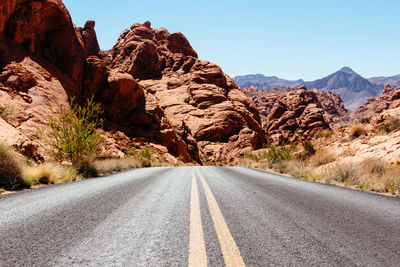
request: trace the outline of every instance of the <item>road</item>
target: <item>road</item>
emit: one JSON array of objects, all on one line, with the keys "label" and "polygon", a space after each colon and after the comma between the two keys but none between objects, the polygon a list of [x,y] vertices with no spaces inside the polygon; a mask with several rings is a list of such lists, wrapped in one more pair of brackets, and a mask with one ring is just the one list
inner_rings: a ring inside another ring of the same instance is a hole
[{"label": "road", "polygon": [[284,177],[251,169],[236,167],[173,167],[139,169],[106,177],[46,187],[13,194],[0,196],[0,266],[208,266],[302,266],[400,266],[400,199]]}]

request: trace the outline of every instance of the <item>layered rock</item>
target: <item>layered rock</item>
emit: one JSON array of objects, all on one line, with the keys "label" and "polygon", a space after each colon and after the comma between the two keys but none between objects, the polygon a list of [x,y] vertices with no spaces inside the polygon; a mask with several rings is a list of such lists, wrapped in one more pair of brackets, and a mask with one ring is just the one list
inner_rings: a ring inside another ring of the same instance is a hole
[{"label": "layered rock", "polygon": [[266,120],[265,128],[270,139],[274,143],[280,144],[284,143],[293,142],[297,140],[302,140],[311,139],[317,131],[330,128],[329,123],[325,120],[323,108],[322,107],[315,92],[307,90],[304,86],[299,88],[296,90],[291,90],[277,100],[274,104]]},{"label": "layered rock", "polygon": [[[321,91],[314,89],[312,91],[317,95],[318,101],[321,105],[324,112],[325,120],[329,123],[332,128],[336,128],[341,126],[347,123],[351,120],[351,112],[345,108],[344,104],[339,94],[335,92],[327,91]],[[251,98],[257,107],[260,113],[262,123],[265,124],[265,121],[271,110],[275,102],[280,98],[292,91],[296,91],[298,89],[292,88],[277,89],[267,90],[258,90],[258,88],[252,86],[244,89],[245,94]]]},{"label": "layered rock", "polygon": [[354,117],[358,119],[366,118],[370,118],[374,117],[378,115],[382,112],[388,109],[398,107],[400,104],[398,100],[400,95],[400,87],[394,88],[393,89],[388,83],[384,88],[381,96],[377,97],[372,97],[367,100],[365,104],[359,107],[354,114]]}]

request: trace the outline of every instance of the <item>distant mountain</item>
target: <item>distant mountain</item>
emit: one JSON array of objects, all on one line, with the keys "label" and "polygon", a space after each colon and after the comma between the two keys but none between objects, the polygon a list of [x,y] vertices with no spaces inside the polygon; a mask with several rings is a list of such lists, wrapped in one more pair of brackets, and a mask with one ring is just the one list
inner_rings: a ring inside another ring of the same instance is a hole
[{"label": "distant mountain", "polygon": [[261,74],[255,74],[253,75],[236,76],[234,79],[238,85],[242,88],[244,88],[252,86],[259,88],[259,90],[263,90],[278,89],[290,87],[297,87],[305,83],[302,79],[293,81],[289,80],[281,79],[275,76],[265,76]]},{"label": "distant mountain", "polygon": [[400,86],[400,74],[398,75],[397,75],[389,77],[375,77],[367,79],[373,84],[374,84],[378,85],[381,89],[382,87],[383,89],[386,84],[390,84],[392,88]]},{"label": "distant mountain", "polygon": [[265,76],[261,74],[240,76],[234,78],[238,85],[243,88],[254,86],[262,90],[278,89],[290,87],[297,87],[304,84],[309,89],[327,90],[339,93],[345,104],[346,108],[352,111],[354,111],[366,101],[370,97],[380,95],[385,84],[388,83],[394,86],[400,85],[400,75],[389,77],[377,77],[368,79],[364,78],[348,67],[343,67],[343,68],[328,76],[318,80],[306,82],[302,79],[294,81],[281,79],[274,76]]}]

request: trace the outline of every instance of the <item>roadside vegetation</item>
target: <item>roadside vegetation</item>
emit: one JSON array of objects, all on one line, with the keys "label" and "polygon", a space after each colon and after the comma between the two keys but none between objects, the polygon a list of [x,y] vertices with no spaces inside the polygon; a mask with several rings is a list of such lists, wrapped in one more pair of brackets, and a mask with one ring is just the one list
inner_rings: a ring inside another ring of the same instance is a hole
[{"label": "roadside vegetation", "polygon": [[[72,100],[69,107],[58,107],[56,112],[54,108],[50,109],[52,113],[49,117],[47,130],[38,129],[38,141],[51,157],[45,162],[36,162],[23,156],[13,148],[3,142],[0,142],[0,194],[9,191],[19,190],[43,185],[70,182],[83,179],[102,176],[130,169],[155,166],[172,166],[168,162],[154,158],[151,145],[133,143],[130,147],[124,150],[126,158],[117,158],[97,159],[96,154],[103,141],[101,129],[103,122],[100,105],[94,102],[92,97],[82,107]],[[13,113],[7,106],[0,106],[0,116],[5,119]],[[185,165],[183,157],[180,162],[177,158],[177,165]]]},{"label": "roadside vegetation", "polygon": [[362,190],[384,193],[400,196],[400,168],[399,164],[390,165],[388,162],[378,158],[367,158],[361,161],[356,164],[352,163],[341,162],[334,153],[323,149],[315,149],[313,145],[309,140],[302,144],[277,146],[271,145],[266,150],[256,151],[249,151],[244,154],[241,162],[241,166],[248,167],[277,172],[283,174],[287,174],[296,178],[325,183],[332,183]]}]

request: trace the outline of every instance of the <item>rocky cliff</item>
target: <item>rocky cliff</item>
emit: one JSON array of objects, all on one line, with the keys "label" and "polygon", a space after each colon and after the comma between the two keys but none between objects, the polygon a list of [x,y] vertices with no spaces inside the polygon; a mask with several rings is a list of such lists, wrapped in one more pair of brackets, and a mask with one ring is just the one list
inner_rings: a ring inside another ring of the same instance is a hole
[{"label": "rocky cliff", "polygon": [[162,144],[172,155],[181,156],[186,160],[199,163],[204,160],[222,164],[234,163],[242,150],[249,147],[256,148],[261,146],[264,138],[257,109],[251,100],[247,97],[231,78],[224,74],[217,65],[199,59],[189,42],[181,33],[170,33],[165,29],[152,29],[150,23],[135,24],[129,29],[122,32],[114,48],[110,51],[100,52],[93,21],[88,21],[83,28],[75,28],[68,12],[60,0],[46,0],[34,1],[10,0],[0,2],[0,105],[11,105],[14,110],[12,118],[0,121],[1,129],[0,137],[16,146],[35,147],[28,153],[37,155],[37,145],[33,140],[38,127],[43,127],[46,123],[49,106],[67,105],[69,98],[74,97],[81,102],[93,95],[97,101],[101,103],[105,113],[105,129],[112,139],[113,133],[137,140]]}]

